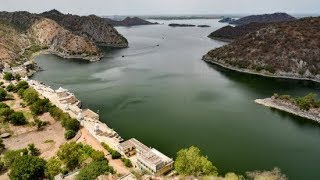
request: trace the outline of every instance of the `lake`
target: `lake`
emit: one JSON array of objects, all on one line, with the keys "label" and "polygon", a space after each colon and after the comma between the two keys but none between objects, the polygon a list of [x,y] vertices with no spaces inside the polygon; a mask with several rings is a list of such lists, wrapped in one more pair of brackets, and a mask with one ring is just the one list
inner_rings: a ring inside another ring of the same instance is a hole
[{"label": "lake", "polygon": [[[268,170],[278,166],[290,179],[320,179],[320,166],[316,163],[320,161],[320,126],[307,120],[258,105],[254,103],[255,99],[268,97],[275,93],[297,95],[304,95],[310,92],[319,92],[320,86],[311,82],[275,79],[243,74],[224,69],[208,64],[201,60],[202,56],[211,49],[225,45],[226,43],[206,38],[211,32],[226,25],[212,20],[188,20],[160,21],[161,25],[155,25],[117,28],[129,41],[129,48],[117,50],[105,50],[106,55],[101,61],[93,63],[76,60],[66,60],[53,55],[41,55],[35,58],[37,63],[45,70],[34,75],[33,79],[39,80],[55,88],[62,86],[72,91],[82,101],[84,106],[99,112],[101,120],[113,128],[125,139],[133,137],[173,158],[178,150],[193,145],[199,147],[209,158],[219,170],[220,174],[232,171],[243,174],[247,171],[258,170]],[[184,27],[167,27],[168,23],[208,24],[212,28]]]}]

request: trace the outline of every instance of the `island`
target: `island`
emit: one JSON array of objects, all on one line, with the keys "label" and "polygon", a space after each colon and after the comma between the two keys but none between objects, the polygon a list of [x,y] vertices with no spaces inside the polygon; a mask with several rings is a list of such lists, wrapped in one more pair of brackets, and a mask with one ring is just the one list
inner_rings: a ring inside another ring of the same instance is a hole
[{"label": "island", "polygon": [[206,25],[199,25],[196,27],[205,28],[210,27],[212,26]]},{"label": "island", "polygon": [[290,113],[291,114],[312,120],[317,122],[320,123],[320,102],[316,97],[317,95],[313,93],[310,93],[305,96],[301,97],[292,97],[289,95],[282,95],[274,94],[271,98],[261,99],[257,99],[254,101],[258,104],[259,104],[286,112]]},{"label": "island", "polygon": [[208,52],[202,59],[207,62],[210,63],[240,72],[272,77],[308,80],[320,82],[320,66],[318,65],[320,53],[319,51],[320,47],[320,17],[312,17],[308,18],[304,18],[292,21],[273,23],[259,29],[241,37],[235,40],[229,44],[219,48],[214,49]]},{"label": "island", "polygon": [[228,17],[223,17],[217,22],[226,23],[231,23],[235,21],[235,19]]},{"label": "island", "polygon": [[172,23],[167,26],[174,27],[194,27],[197,25],[189,24],[182,24]]},{"label": "island", "polygon": [[292,21],[297,19],[286,13],[271,13],[273,14],[268,14],[254,15],[246,16],[241,18],[237,20],[231,21],[230,24],[238,25],[242,25],[247,24],[254,22],[264,23],[277,22]]},{"label": "island", "polygon": [[114,26],[130,26],[147,25],[156,25],[160,23],[155,22],[151,22],[138,17],[126,17],[125,19],[121,20],[116,20],[109,18],[104,18],[106,22]]}]

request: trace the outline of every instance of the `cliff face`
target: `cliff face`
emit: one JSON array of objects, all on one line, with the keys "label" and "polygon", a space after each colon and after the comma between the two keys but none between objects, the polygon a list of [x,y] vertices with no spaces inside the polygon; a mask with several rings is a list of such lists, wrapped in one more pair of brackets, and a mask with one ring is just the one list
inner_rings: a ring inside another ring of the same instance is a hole
[{"label": "cliff face", "polygon": [[98,17],[94,15],[86,16],[80,16],[68,14],[63,14],[55,10],[44,12],[45,13],[39,14],[42,16],[53,20],[60,24],[60,25],[77,34],[92,39],[96,44],[100,46],[117,47],[128,47],[128,41],[120,34],[118,32],[113,26],[109,24],[102,18]]},{"label": "cliff face", "polygon": [[34,23],[28,30],[28,35],[34,39],[38,44],[49,49],[50,52],[68,58],[72,58],[78,56],[84,59],[95,60],[94,56],[96,56],[99,54],[99,50],[94,43],[87,38],[79,36],[63,28],[59,24],[52,20],[43,18]]},{"label": "cliff face", "polygon": [[222,65],[231,68],[243,71],[256,73],[264,75],[268,75],[281,77],[302,78],[306,78],[320,81],[320,17],[315,18],[307,18],[295,21],[270,24],[265,27],[241,37],[230,44],[210,51],[202,58],[206,61]]},{"label": "cliff face", "polygon": [[264,23],[277,22],[290,21],[295,20],[297,19],[285,13],[274,13],[272,14],[254,15],[244,17],[234,21],[230,22],[231,24],[240,25],[248,24],[253,22]]},{"label": "cliff face", "polygon": [[40,14],[32,14],[28,12],[0,12],[0,56],[1,64],[7,63],[13,65],[17,65],[29,60],[32,54],[45,49],[49,52],[66,58],[75,58],[93,61],[99,60],[102,56],[98,46],[121,47],[127,47],[129,42],[110,25],[106,23],[103,19],[93,15],[84,17],[72,15],[66,15],[54,10]]}]

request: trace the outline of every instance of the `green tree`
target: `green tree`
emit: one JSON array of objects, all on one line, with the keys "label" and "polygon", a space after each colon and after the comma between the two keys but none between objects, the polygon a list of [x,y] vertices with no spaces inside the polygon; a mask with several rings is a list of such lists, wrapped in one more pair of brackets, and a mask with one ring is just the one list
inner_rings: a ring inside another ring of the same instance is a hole
[{"label": "green tree", "polygon": [[4,101],[6,99],[7,93],[5,89],[1,88],[0,89],[0,101]]},{"label": "green tree", "polygon": [[74,142],[70,142],[65,144],[60,147],[58,152],[57,155],[60,160],[66,165],[67,169],[72,170],[73,170],[80,165],[83,159],[82,158],[82,145],[79,143]]},{"label": "green tree", "polygon": [[46,166],[45,170],[45,174],[49,179],[53,179],[54,177],[55,176],[62,172],[62,163],[58,158],[54,157],[52,158],[50,158],[47,163]]},{"label": "green tree", "polygon": [[4,108],[8,108],[10,107],[6,104],[2,102],[0,102],[0,109]]},{"label": "green tree", "polygon": [[79,130],[80,126],[80,122],[78,120],[71,118],[69,118],[65,121],[64,126],[67,130],[72,130],[76,132]]},{"label": "green tree", "polygon": [[27,82],[25,81],[19,81],[15,87],[15,92],[17,92],[21,89],[25,90],[29,88],[29,86]]},{"label": "green tree", "polygon": [[12,84],[9,84],[6,88],[7,91],[9,92],[13,92],[15,90],[15,86],[11,83]]},{"label": "green tree", "polygon": [[131,168],[129,167],[133,167],[133,166],[130,160],[125,158],[122,158],[122,160],[125,166]]},{"label": "green tree", "polygon": [[5,71],[3,78],[8,81],[14,80],[13,79],[14,77],[12,73],[6,72]]},{"label": "green tree", "polygon": [[23,98],[25,102],[27,102],[28,105],[30,105],[37,101],[39,99],[39,95],[38,94],[34,89],[30,88],[26,89],[23,93]]},{"label": "green tree", "polygon": [[0,116],[2,116],[3,117],[5,121],[10,121],[10,116],[15,112],[11,109],[9,108],[11,107],[4,107],[6,108],[1,108],[0,111]]},{"label": "green tree", "polygon": [[208,157],[203,156],[200,151],[198,147],[191,146],[191,147],[187,149],[183,149],[178,152],[176,160],[174,164],[175,169],[179,174],[184,175],[204,176],[207,175],[216,175],[218,174],[217,169],[207,158]]},{"label": "green tree", "polygon": [[101,161],[105,160],[105,157],[103,152],[101,151],[94,150],[91,154],[90,157],[95,161]]},{"label": "green tree", "polygon": [[64,134],[65,139],[67,139],[68,140],[73,138],[74,136],[75,138],[76,132],[72,130],[67,130]]},{"label": "green tree", "polygon": [[118,151],[114,150],[111,152],[112,159],[117,159],[121,158],[121,155]]},{"label": "green tree", "polygon": [[96,179],[98,176],[109,173],[114,173],[114,171],[112,167],[108,166],[107,161],[93,161],[88,165],[81,169],[79,173],[76,177],[77,180],[83,180]]},{"label": "green tree", "polygon": [[37,101],[33,103],[30,107],[31,112],[35,115],[40,115],[44,113],[49,111],[50,105],[50,101],[47,99],[38,99]]},{"label": "green tree", "polygon": [[11,167],[11,170],[9,174],[10,179],[15,180],[21,180],[21,179],[25,180],[29,180],[40,179],[44,176],[46,161],[41,158],[35,156],[25,155],[26,156],[21,156],[17,158],[14,162]]},{"label": "green tree", "polygon": [[27,147],[29,154],[29,155],[36,156],[38,156],[40,154],[40,150],[38,148],[37,149],[33,143],[32,144],[28,144],[28,149]]},{"label": "green tree", "polygon": [[21,112],[13,112],[10,116],[9,118],[11,123],[14,125],[23,125],[27,123],[27,121],[23,113]]},{"label": "green tree", "polygon": [[0,152],[2,152],[5,148],[5,143],[4,145],[3,140],[4,139],[0,138]]},{"label": "green tree", "polygon": [[10,150],[5,152],[3,157],[3,161],[6,167],[10,167],[17,158],[23,155],[25,155],[28,153],[24,151],[27,149],[21,149],[19,150]]},{"label": "green tree", "polygon": [[17,73],[14,77],[15,80],[20,81],[21,80],[21,76],[18,74]]}]

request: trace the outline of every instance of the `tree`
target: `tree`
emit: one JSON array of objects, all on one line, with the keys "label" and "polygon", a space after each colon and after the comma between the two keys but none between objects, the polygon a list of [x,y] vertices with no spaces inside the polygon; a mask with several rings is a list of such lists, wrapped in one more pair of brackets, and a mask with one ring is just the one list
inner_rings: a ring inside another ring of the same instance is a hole
[{"label": "tree", "polygon": [[2,88],[0,88],[0,101],[4,101],[6,98],[7,94],[6,90],[5,90]]},{"label": "tree", "polygon": [[26,89],[23,93],[23,97],[24,101],[25,101],[29,104],[28,105],[32,104],[38,100],[39,98],[38,94],[34,89],[30,88]]},{"label": "tree", "polygon": [[81,155],[82,157],[82,152],[81,147],[83,146],[79,143],[74,142],[70,142],[65,144],[60,147],[58,152],[57,155],[60,160],[66,165],[67,169],[72,170],[73,170],[81,164],[82,160]]},{"label": "tree", "polygon": [[27,82],[25,81],[19,81],[15,87],[15,92],[17,92],[21,89],[25,90],[29,88],[29,86]]},{"label": "tree", "polygon": [[125,166],[130,168],[133,167],[133,166],[130,160],[125,158],[120,159],[122,160]]},{"label": "tree", "polygon": [[105,160],[105,156],[103,152],[101,151],[94,150],[94,152],[93,150],[90,156],[94,161],[101,161]]},{"label": "tree", "polygon": [[10,107],[6,104],[2,102],[0,102],[0,109],[4,108],[8,108]]},{"label": "tree", "polygon": [[62,172],[62,167],[61,169],[62,163],[57,157],[54,157],[49,159],[46,165],[45,171],[45,175],[50,179],[52,179],[61,172]]},{"label": "tree", "polygon": [[38,148],[37,149],[33,143],[32,144],[28,144],[28,149],[29,155],[36,156],[38,156],[40,154],[40,150]]},{"label": "tree", "polygon": [[0,150],[1,154],[2,152],[5,148],[5,143],[4,145],[3,140],[4,139],[0,138]]},{"label": "tree", "polygon": [[50,105],[50,101],[47,99],[38,99],[37,101],[33,103],[30,107],[31,112],[35,115],[40,115],[44,113],[49,111]]},{"label": "tree", "polygon": [[79,130],[80,126],[80,122],[77,120],[72,118],[68,118],[65,122],[64,125],[65,129],[70,130],[72,130],[76,132]]},{"label": "tree", "polygon": [[3,157],[3,161],[6,167],[11,167],[15,160],[19,157],[23,155],[26,155],[27,154],[26,149],[21,149],[19,150],[10,150],[5,152]]},{"label": "tree", "polygon": [[112,159],[117,159],[121,158],[121,155],[118,151],[114,150],[111,152]]},{"label": "tree", "polygon": [[217,169],[205,156],[201,155],[199,148],[192,146],[191,147],[187,149],[183,149],[178,152],[176,160],[174,164],[175,169],[179,174],[184,175],[204,176],[207,175],[216,175],[218,174]]},{"label": "tree", "polygon": [[10,116],[9,118],[11,123],[14,125],[23,125],[27,123],[27,121],[23,113],[21,112],[13,112]]},{"label": "tree", "polygon": [[11,168],[11,170],[9,174],[10,179],[15,180],[19,180],[21,179],[26,180],[30,180],[39,179],[44,176],[46,161],[43,159],[35,156],[25,155],[26,156],[21,156],[16,159],[13,164]]},{"label": "tree", "polygon": [[21,77],[19,74],[15,74],[14,78],[15,80],[20,81]]},{"label": "tree", "polygon": [[65,139],[67,139],[68,140],[73,138],[74,136],[75,138],[76,132],[72,130],[67,130],[64,135]]},{"label": "tree", "polygon": [[5,72],[3,77],[6,81],[10,81],[14,79],[12,78],[14,78],[12,73],[6,72]]},{"label": "tree", "polygon": [[9,84],[6,88],[7,91],[10,92],[14,91],[15,90],[15,86],[13,84]]},{"label": "tree", "polygon": [[10,121],[10,116],[15,112],[11,109],[9,108],[11,107],[4,107],[6,108],[1,108],[0,111],[0,116],[2,116],[3,117],[5,121]]},{"label": "tree", "polygon": [[49,123],[45,121],[41,121],[39,118],[35,118],[34,121],[34,122],[36,125],[38,130],[43,129],[41,128],[45,126]]},{"label": "tree", "polygon": [[77,180],[82,180],[95,179],[99,176],[103,174],[109,173],[113,173],[114,171],[112,167],[108,166],[107,161],[93,161],[85,167],[81,169],[79,173],[76,177]]}]

